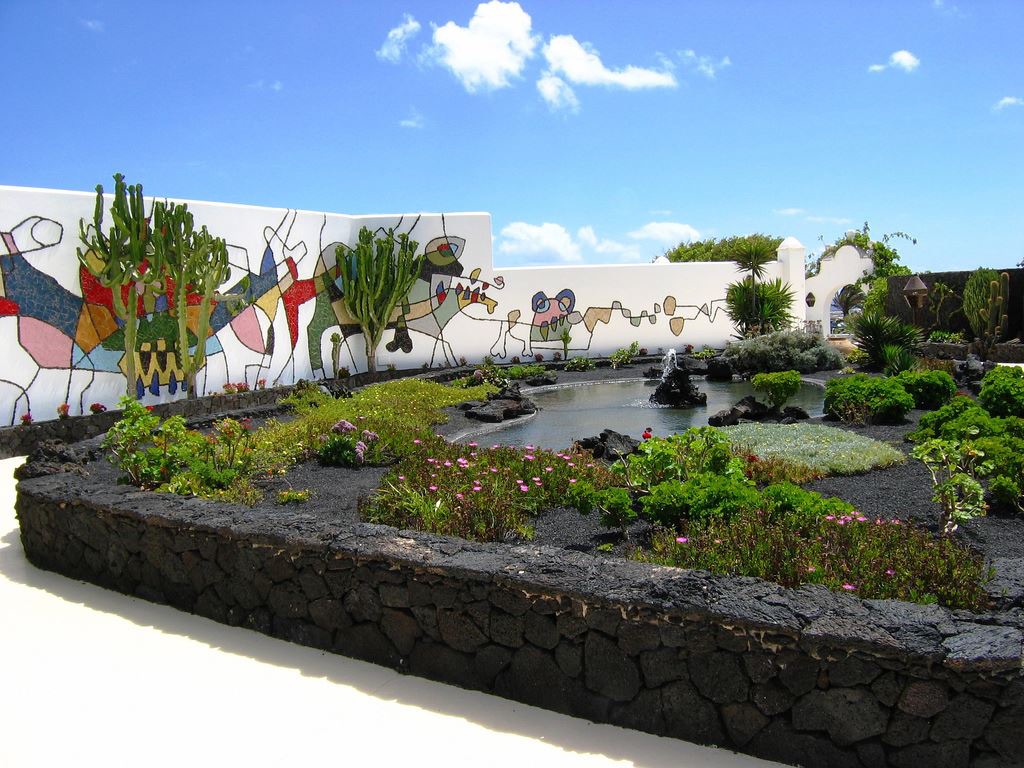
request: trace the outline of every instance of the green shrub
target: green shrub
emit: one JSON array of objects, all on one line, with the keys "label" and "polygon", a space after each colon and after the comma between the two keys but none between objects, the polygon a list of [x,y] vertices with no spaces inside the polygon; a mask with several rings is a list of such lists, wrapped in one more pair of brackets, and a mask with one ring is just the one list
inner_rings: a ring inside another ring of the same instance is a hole
[{"label": "green shrub", "polygon": [[1001,423],[994,419],[972,398],[965,396],[954,396],[948,403],[937,410],[923,415],[918,424],[918,428],[906,436],[910,440],[918,442],[932,438],[941,437],[948,439],[963,439],[973,434],[983,436],[1002,433],[1004,429]]},{"label": "green shrub", "polygon": [[701,350],[693,352],[691,356],[696,359],[701,360],[708,360],[717,357],[720,353],[720,351],[714,348],[705,345]]},{"label": "green shrub", "polygon": [[869,422],[879,424],[901,423],[907,412],[914,408],[914,400],[901,385],[897,379],[875,377],[864,374],[855,374],[848,377],[832,379],[826,385],[824,403],[825,413],[834,418],[849,422]]},{"label": "green shrub", "polygon": [[853,505],[834,497],[824,497],[819,493],[806,490],[792,483],[783,482],[769,486],[762,491],[763,503],[766,522],[770,524],[785,522],[801,526],[814,523],[819,519],[832,515],[837,518],[855,513]]},{"label": "green shrub", "polygon": [[982,406],[993,416],[1003,416],[1024,417],[1024,369],[1016,366],[998,366],[985,374],[982,380],[982,384],[978,399]]},{"label": "green shrub", "polygon": [[931,332],[928,337],[928,342],[955,344],[961,344],[967,342],[963,333],[959,331],[952,331],[937,329]]},{"label": "green shrub", "polygon": [[854,366],[862,366],[870,363],[870,356],[860,349],[854,348],[845,354],[846,362]]},{"label": "green shrub", "polygon": [[911,370],[916,365],[916,358],[910,350],[902,346],[894,344],[887,344],[882,347],[881,354],[882,369],[887,376],[895,376],[905,371]]},{"label": "green shrub", "polygon": [[637,519],[632,497],[626,489],[621,487],[612,487],[593,493],[593,504],[598,510],[601,524],[606,527],[624,530]]},{"label": "green shrub", "polygon": [[918,357],[916,368],[923,371],[933,370],[938,371],[942,371],[952,376],[955,372],[955,363],[952,359],[948,359],[928,357]]},{"label": "green shrub", "polygon": [[794,370],[804,374],[822,370],[837,370],[843,366],[843,356],[821,336],[796,330],[778,332],[731,343],[726,349],[724,354],[735,370],[744,373],[767,372]]},{"label": "green shrub", "polygon": [[547,370],[543,364],[535,363],[523,365],[513,365],[506,368],[502,371],[505,377],[511,380],[517,380],[524,379],[539,375],[544,374]]},{"label": "green shrub", "polygon": [[682,433],[662,438],[652,438],[641,443],[636,452],[628,456],[625,463],[617,462],[613,467],[613,471],[626,477],[630,485],[646,492],[662,482],[673,480],[683,481],[699,473],[713,473],[743,478],[743,462],[733,455],[730,441],[722,431],[712,427],[694,427]]},{"label": "green shrub", "polygon": [[609,359],[613,368],[619,368],[630,365],[639,353],[639,343],[635,341],[627,348],[621,348],[610,355]]},{"label": "green shrub", "polygon": [[896,318],[875,312],[865,311],[852,319],[850,324],[852,329],[853,343],[869,356],[872,365],[880,370],[885,366],[884,347],[894,346],[909,350],[920,342],[920,333],[917,328]]},{"label": "green shrub", "polygon": [[791,287],[780,278],[764,282],[756,282],[749,276],[728,285],[726,296],[726,311],[738,332],[740,338],[779,331],[790,325],[793,320],[791,309],[794,299]]},{"label": "green shrub", "polygon": [[588,357],[573,357],[566,362],[565,367],[565,371],[588,371],[596,368],[596,363]]},{"label": "green shrub", "polygon": [[848,475],[866,472],[874,468],[889,466],[904,461],[903,453],[886,444],[845,430],[818,424],[794,424],[790,425],[747,423],[721,429],[737,450],[752,453],[763,460],[780,458],[797,464],[818,475]]},{"label": "green shrub", "polygon": [[[658,511],[666,517],[654,520],[665,527],[677,529],[683,519],[700,525],[712,520],[728,521],[741,514],[758,509],[761,503],[761,497],[755,485],[744,477],[726,476],[703,472],[692,476],[678,485],[678,489],[665,494],[680,502],[677,507],[667,506],[655,502],[652,511]],[[648,511],[647,497],[643,497],[640,503]]]},{"label": "green shrub", "polygon": [[774,373],[760,373],[755,375],[752,380],[752,386],[756,391],[765,393],[771,407],[780,408],[791,397],[796,394],[799,389],[801,381],[799,372],[792,370]]},{"label": "green shrub", "polygon": [[934,410],[948,403],[956,392],[956,385],[954,379],[948,373],[936,370],[918,372],[912,371],[903,371],[896,378],[904,388],[914,399],[914,407],[923,410]]}]

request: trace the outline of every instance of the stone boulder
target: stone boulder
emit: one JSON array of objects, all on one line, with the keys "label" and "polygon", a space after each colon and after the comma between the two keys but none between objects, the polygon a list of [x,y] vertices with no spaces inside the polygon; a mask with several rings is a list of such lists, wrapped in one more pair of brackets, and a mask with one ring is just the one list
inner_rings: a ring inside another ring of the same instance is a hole
[{"label": "stone boulder", "polygon": [[709,425],[717,427],[732,426],[744,421],[771,422],[786,424],[790,424],[810,418],[808,413],[803,409],[797,406],[787,406],[781,410],[770,408],[756,399],[752,394],[741,399],[737,404],[730,408],[721,410],[709,418]]},{"label": "stone boulder", "polygon": [[575,443],[580,447],[591,451],[596,458],[603,459],[611,462],[635,452],[639,446],[639,441],[610,429],[604,429],[599,436],[583,438]]},{"label": "stone boulder", "polygon": [[678,367],[671,370],[659,385],[650,397],[651,402],[679,408],[687,408],[706,404],[706,394],[698,390],[691,380],[689,371],[685,368]]},{"label": "stone boulder", "polygon": [[32,451],[26,462],[16,469],[14,473],[15,478],[19,480],[67,472],[84,476],[88,474],[84,464],[96,457],[95,453],[72,446],[59,440],[44,440]]},{"label": "stone boulder", "polygon": [[728,381],[732,379],[733,375],[733,369],[731,363],[720,355],[707,361],[706,375],[709,380],[720,381]]},{"label": "stone boulder", "polygon": [[535,413],[537,408],[533,401],[521,394],[518,383],[510,383],[496,393],[489,394],[487,402],[479,403],[471,403],[463,407],[466,417],[477,420],[492,423],[499,423],[506,420]]}]

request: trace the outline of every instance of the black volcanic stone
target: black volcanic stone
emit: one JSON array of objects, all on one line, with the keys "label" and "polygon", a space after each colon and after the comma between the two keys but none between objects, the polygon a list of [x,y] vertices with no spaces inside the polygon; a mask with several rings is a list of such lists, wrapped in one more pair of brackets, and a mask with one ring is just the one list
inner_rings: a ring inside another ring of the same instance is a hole
[{"label": "black volcanic stone", "polygon": [[973,739],[981,737],[995,710],[995,706],[965,693],[955,695],[947,708],[934,720],[930,737],[935,741],[944,741],[960,739]]},{"label": "black volcanic stone", "polygon": [[841,746],[848,746],[860,741],[886,733],[888,713],[866,689],[854,689],[834,688],[827,691],[814,690],[799,699],[792,708],[792,721],[795,729],[805,731],[827,731],[833,741]]},{"label": "black volcanic stone", "polygon": [[913,680],[904,689],[897,704],[898,709],[909,714],[924,718],[929,718],[944,710],[949,702],[947,690],[942,684],[931,680]]},{"label": "black volcanic stone", "polygon": [[715,707],[711,702],[703,698],[689,681],[681,680],[666,685],[661,689],[662,701],[666,730],[669,735],[697,743],[719,745],[725,743],[725,735]]},{"label": "black volcanic stone", "polygon": [[662,707],[662,696],[660,691],[644,690],[639,693],[634,700],[626,703],[613,705],[609,711],[610,720],[613,724],[650,733],[663,733],[665,728],[665,722]]},{"label": "black volcanic stone", "polygon": [[389,608],[385,608],[382,613],[381,624],[382,630],[393,643],[398,651],[403,656],[408,656],[411,652],[417,639],[422,633],[415,618],[403,611]]},{"label": "black volcanic stone", "polygon": [[749,682],[743,671],[739,658],[735,654],[726,652],[714,652],[709,654],[695,655],[690,657],[688,665],[691,680],[702,695],[715,702],[721,704],[746,700],[749,689]]},{"label": "black volcanic stone", "polygon": [[490,637],[495,642],[511,648],[519,648],[523,643],[524,623],[522,618],[510,615],[500,611],[496,611],[491,614],[489,628]]},{"label": "black volcanic stone", "polygon": [[781,713],[791,708],[796,699],[795,695],[783,686],[776,680],[769,681],[755,685],[751,694],[751,698],[754,703],[764,715],[773,716]]},{"label": "black volcanic stone", "polygon": [[440,610],[437,617],[438,629],[444,642],[456,650],[466,652],[473,652],[486,643],[487,639],[477,626],[468,618],[462,614],[446,610]]},{"label": "black volcanic stone", "polygon": [[748,742],[770,722],[769,718],[764,715],[753,705],[749,703],[732,703],[722,707],[721,713],[727,733],[735,744],[742,747]]},{"label": "black volcanic stone", "polygon": [[897,710],[893,713],[886,731],[882,739],[883,743],[896,747],[903,747],[927,740],[930,728],[930,724],[927,719],[916,717]]},{"label": "black volcanic stone", "polygon": [[544,649],[553,649],[559,643],[559,636],[554,618],[547,616],[540,615],[534,612],[529,612],[525,618],[524,635],[528,641]]},{"label": "black volcanic stone", "polygon": [[629,659],[613,641],[596,632],[589,632],[586,639],[584,655],[585,679],[587,687],[615,701],[627,701],[632,699],[640,689],[640,677],[635,663]]},{"label": "black volcanic stone", "polygon": [[938,744],[932,743],[917,744],[898,751],[890,757],[890,764],[896,768],[966,768],[970,765],[970,747],[966,742],[958,741]]},{"label": "black volcanic stone", "polygon": [[1024,701],[999,710],[995,715],[985,731],[985,741],[1004,758],[1019,760],[1024,753],[1024,729],[1021,725],[1024,721]]}]

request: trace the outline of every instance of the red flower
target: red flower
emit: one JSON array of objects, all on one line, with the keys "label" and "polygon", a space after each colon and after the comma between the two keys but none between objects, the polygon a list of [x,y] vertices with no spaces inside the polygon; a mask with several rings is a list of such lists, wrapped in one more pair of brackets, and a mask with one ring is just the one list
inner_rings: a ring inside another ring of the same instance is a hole
[{"label": "red flower", "polygon": [[147,411],[151,412],[154,410],[154,406],[150,405],[145,406],[145,408]]}]

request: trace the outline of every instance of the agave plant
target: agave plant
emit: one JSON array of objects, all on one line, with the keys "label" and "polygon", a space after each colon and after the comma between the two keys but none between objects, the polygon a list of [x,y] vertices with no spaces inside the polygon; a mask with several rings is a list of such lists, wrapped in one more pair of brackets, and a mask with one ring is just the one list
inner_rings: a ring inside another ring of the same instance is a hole
[{"label": "agave plant", "polygon": [[885,344],[881,350],[882,364],[884,372],[887,376],[895,376],[905,371],[909,371],[916,365],[917,359],[911,351],[907,348],[898,344]]},{"label": "agave plant", "polygon": [[885,368],[887,363],[883,349],[887,346],[894,346],[909,351],[921,341],[921,333],[917,328],[896,318],[872,311],[867,311],[855,317],[851,322],[854,344],[869,356],[872,366],[879,369]]}]

